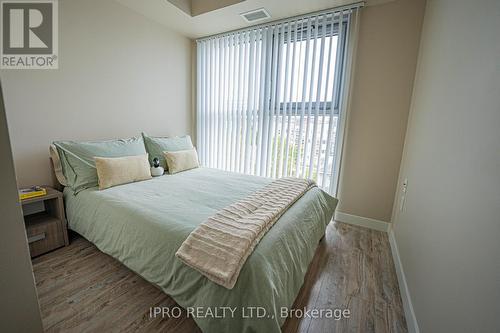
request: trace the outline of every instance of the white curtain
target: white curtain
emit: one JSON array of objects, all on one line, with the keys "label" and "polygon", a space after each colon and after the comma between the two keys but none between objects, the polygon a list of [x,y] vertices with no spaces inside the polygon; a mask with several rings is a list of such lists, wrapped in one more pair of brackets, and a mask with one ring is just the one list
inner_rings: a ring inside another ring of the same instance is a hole
[{"label": "white curtain", "polygon": [[352,53],[352,36],[356,29],[353,24],[359,5],[347,9],[327,11],[207,38],[197,41],[197,147],[202,165],[237,172],[270,177],[296,176],[314,179],[320,187],[333,194],[336,192],[345,105]]}]

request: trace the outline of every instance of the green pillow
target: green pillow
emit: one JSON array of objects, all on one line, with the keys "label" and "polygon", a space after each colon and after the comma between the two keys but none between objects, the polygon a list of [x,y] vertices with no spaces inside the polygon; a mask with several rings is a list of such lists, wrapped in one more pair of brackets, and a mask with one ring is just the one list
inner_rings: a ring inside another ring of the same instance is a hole
[{"label": "green pillow", "polygon": [[152,137],[148,136],[144,133],[141,133],[144,139],[144,143],[147,151],[149,155],[149,160],[151,167],[153,164],[153,160],[155,157],[159,159],[160,165],[167,171],[167,167],[163,151],[169,151],[169,152],[192,149],[193,145],[190,136],[186,135],[182,137]]},{"label": "green pillow", "polygon": [[146,154],[144,143],[142,137],[135,137],[127,139],[121,139],[102,141],[83,141],[79,142],[73,141],[57,141],[53,143],[56,147],[60,158],[63,173],[66,178],[68,185],[76,193],[84,189],[97,186],[98,180],[95,164],[94,157],[116,157],[133,156]]}]

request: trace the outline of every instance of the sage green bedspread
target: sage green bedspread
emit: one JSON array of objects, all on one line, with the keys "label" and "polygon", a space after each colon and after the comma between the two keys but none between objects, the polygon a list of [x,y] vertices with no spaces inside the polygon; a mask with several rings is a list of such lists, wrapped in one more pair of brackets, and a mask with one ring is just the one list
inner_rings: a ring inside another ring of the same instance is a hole
[{"label": "sage green bedspread", "polygon": [[[300,288],[319,241],[333,215],[337,200],[316,187],[310,190],[284,214],[263,238],[245,264],[233,289],[229,290],[212,282],[176,258],[175,253],[191,231],[220,209],[241,199],[269,183],[271,179],[226,172],[214,169],[200,168],[173,175],[166,175],[149,180],[115,187],[100,191],[96,188],[86,189],[75,195],[67,188],[64,193],[69,227],[93,243],[102,251],[114,257],[150,282],[156,284],[182,307],[201,307],[204,312],[220,310],[226,306],[236,310],[233,316],[228,310],[225,319],[208,316],[193,317],[203,332],[280,332],[280,327],[286,319],[280,316],[280,308],[292,306]],[[260,307],[260,315],[265,310],[265,318],[257,318],[255,309],[251,317],[251,307]]]}]

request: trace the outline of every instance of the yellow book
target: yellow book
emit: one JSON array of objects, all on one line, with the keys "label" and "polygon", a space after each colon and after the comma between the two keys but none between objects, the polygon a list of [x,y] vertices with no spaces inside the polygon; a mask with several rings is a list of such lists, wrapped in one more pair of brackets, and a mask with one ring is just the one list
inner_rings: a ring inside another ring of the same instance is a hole
[{"label": "yellow book", "polygon": [[34,187],[19,189],[19,196],[20,200],[24,200],[30,198],[47,195],[47,193],[46,189],[38,186],[32,186]]}]

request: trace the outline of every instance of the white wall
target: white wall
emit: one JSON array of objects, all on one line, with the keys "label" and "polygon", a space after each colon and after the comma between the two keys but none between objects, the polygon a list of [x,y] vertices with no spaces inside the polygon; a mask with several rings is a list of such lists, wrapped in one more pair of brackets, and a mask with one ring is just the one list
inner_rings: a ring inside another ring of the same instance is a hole
[{"label": "white wall", "polygon": [[135,136],[142,131],[155,135],[179,135],[191,132],[191,43],[189,39],[174,32],[111,0],[60,0],[59,5],[59,70],[3,70],[0,75],[3,83],[7,115],[18,181],[20,185],[52,183],[52,178],[48,156],[48,145],[54,140],[67,139],[88,140]]},{"label": "white wall", "polygon": [[17,189],[6,119],[0,90],[0,189],[0,209],[1,221],[0,246],[0,332],[24,332],[31,333],[43,331],[28,246],[20,205],[18,199]]},{"label": "white wall", "polygon": [[390,222],[401,159],[417,60],[419,44],[425,5],[425,0],[397,0],[385,4],[361,8],[360,28],[353,80],[352,101],[350,105],[349,118],[342,162],[339,189],[339,212]]},{"label": "white wall", "polygon": [[400,177],[400,185],[403,179],[408,178],[408,190],[404,211],[399,211],[399,202],[396,202],[393,215],[395,235],[420,331],[425,333],[468,332],[500,332],[500,0],[469,1],[465,0],[428,0],[424,22],[416,79]]}]

